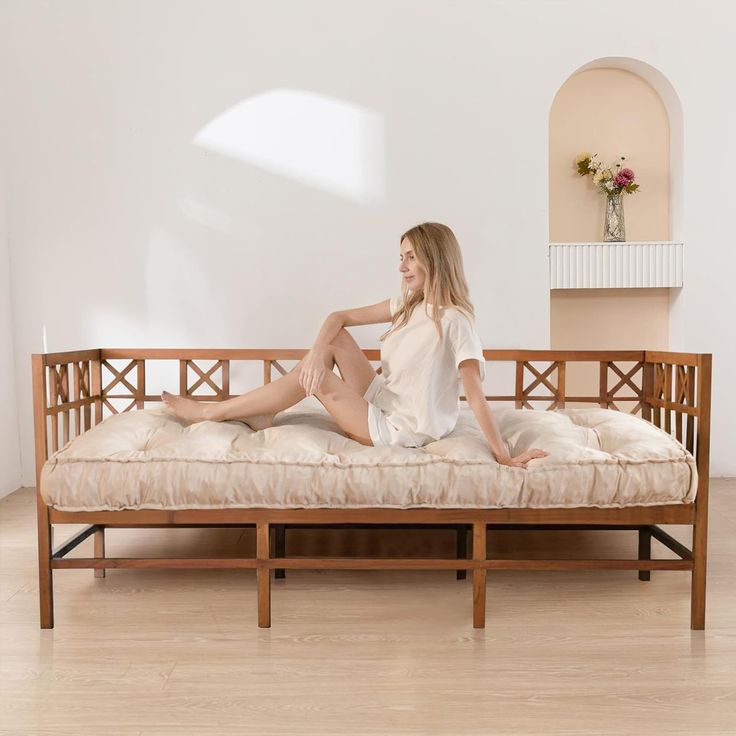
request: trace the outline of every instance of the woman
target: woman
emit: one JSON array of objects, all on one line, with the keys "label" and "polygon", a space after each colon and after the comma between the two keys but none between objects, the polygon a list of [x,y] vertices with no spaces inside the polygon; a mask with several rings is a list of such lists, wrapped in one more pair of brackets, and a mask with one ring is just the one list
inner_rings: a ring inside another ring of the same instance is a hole
[{"label": "woman", "polygon": [[[531,449],[513,458],[508,454],[483,391],[485,365],[481,345],[473,325],[474,309],[470,303],[459,244],[450,227],[436,223],[425,223],[408,230],[400,239],[400,271],[403,277],[402,295],[366,307],[334,312],[327,317],[311,350],[288,375],[242,395],[225,401],[204,403],[162,392],[162,398],[167,408],[178,417],[189,422],[241,420],[257,431],[272,426],[275,414],[301,401],[306,396],[315,395],[349,437],[365,445],[399,445],[419,448],[452,432],[459,416],[458,400],[461,380],[464,392],[494,456],[500,464],[525,468],[530,460],[546,456],[542,450]],[[390,322],[392,327],[380,337],[382,375],[377,374],[345,327]],[[331,370],[336,363],[341,377]]]}]

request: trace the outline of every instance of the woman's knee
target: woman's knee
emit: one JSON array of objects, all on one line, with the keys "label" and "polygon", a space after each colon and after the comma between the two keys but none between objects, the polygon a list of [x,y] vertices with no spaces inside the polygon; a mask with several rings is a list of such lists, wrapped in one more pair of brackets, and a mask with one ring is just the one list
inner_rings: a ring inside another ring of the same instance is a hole
[{"label": "woman's knee", "polygon": [[[333,346],[329,345],[327,350],[328,366],[331,368],[333,368],[335,364],[335,350]],[[304,361],[304,358],[301,358],[289,371],[288,369],[287,374],[295,373],[298,374]]]},{"label": "woman's knee", "polygon": [[330,346],[332,353],[332,364],[336,364],[340,367],[341,363],[350,362],[354,363],[357,359],[361,364],[360,357],[365,358],[364,353],[350,333],[342,327],[340,331],[336,336],[331,343]]},{"label": "woman's knee", "polygon": [[350,346],[355,343],[354,339],[347,330],[343,327],[341,327],[336,336],[331,340],[331,345],[337,348],[348,346]]}]

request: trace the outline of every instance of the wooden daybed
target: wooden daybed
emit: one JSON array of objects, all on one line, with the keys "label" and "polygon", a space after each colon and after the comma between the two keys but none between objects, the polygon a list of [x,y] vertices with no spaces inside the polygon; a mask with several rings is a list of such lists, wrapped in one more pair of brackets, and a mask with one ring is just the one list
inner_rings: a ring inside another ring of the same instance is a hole
[{"label": "wooden daybed", "polygon": [[[98,507],[64,511],[64,503],[46,503],[42,476],[70,448],[111,426],[102,420],[132,410],[142,410],[140,418],[151,415],[145,404],[160,404],[160,394],[150,390],[152,370],[163,362],[178,367],[179,393],[211,401],[231,397],[231,368],[262,362],[264,383],[271,381],[273,369],[286,374],[282,363],[302,359],[306,350],[260,350],[97,349],[81,351],[32,355],[38,516],[40,627],[53,628],[53,572],[60,569],[93,568],[96,577],[104,577],[106,568],[248,568],[257,571],[258,626],[271,626],[271,574],[289,569],[427,569],[456,571],[459,579],[471,570],[473,626],[485,627],[486,572],[497,569],[555,570],[636,570],[640,580],[648,580],[652,569],[691,571],[691,629],[704,629],[705,605],[711,373],[711,355],[641,351],[485,350],[489,371],[509,363],[514,380],[513,394],[487,396],[490,401],[511,403],[516,409],[533,409],[533,402],[557,410],[549,419],[571,413],[569,406],[589,405],[636,414],[651,424],[626,418],[652,433],[678,451],[692,474],[692,486],[686,502],[649,502],[645,505],[550,507],[474,507],[465,503],[452,507],[398,507],[397,503],[357,508],[309,507],[308,502],[278,508],[239,504],[214,508],[107,508],[99,490]],[[418,526],[454,528],[457,533],[457,558],[310,558],[285,556],[284,535],[288,526]],[[105,558],[105,535],[107,528],[176,527],[256,527],[256,558]],[[638,557],[629,559],[489,559],[486,552],[487,531],[497,529],[611,529],[635,531],[638,536]],[[578,362],[595,363],[599,378],[597,395],[568,397],[565,386],[566,366]],[[663,524],[687,525],[693,528],[692,551],[659,527]],[[53,547],[53,525],[87,525],[62,545]],[[92,535],[94,542],[94,557],[70,558],[66,554]],[[679,559],[651,559],[652,537],[676,553]],[[247,492],[249,474],[241,473],[237,491]],[[364,350],[369,361],[380,361],[379,350]],[[473,536],[470,558],[464,553],[468,531]],[[607,463],[609,472],[617,469],[620,458]],[[487,461],[483,472],[500,469]],[[463,442],[455,438],[453,447],[463,449]],[[363,452],[379,451],[356,444]],[[503,467],[512,473],[529,472]],[[202,395],[203,386],[214,393]],[[424,453],[425,448],[405,452]]]}]

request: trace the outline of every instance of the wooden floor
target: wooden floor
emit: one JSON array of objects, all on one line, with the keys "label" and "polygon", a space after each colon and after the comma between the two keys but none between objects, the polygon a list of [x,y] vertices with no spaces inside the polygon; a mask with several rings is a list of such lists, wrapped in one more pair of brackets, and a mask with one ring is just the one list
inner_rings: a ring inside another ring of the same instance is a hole
[{"label": "wooden floor", "polygon": [[[455,581],[453,572],[295,571],[273,585],[273,629],[257,629],[255,571],[203,571],[109,570],[106,579],[95,579],[91,570],[64,570],[55,572],[56,629],[38,629],[35,534],[35,500],[32,489],[22,489],[0,501],[0,735],[28,735],[299,734],[676,734],[736,734],[736,479],[712,481],[707,620],[704,633],[689,630],[690,575],[682,572],[653,572],[650,583],[638,581],[636,572],[489,572],[487,629],[472,629],[470,581]],[[287,551],[316,554],[451,554],[455,544],[450,531],[395,532],[293,531]],[[254,550],[253,530],[177,530],[108,531],[107,551],[110,556],[232,554]],[[501,556],[513,547],[531,556],[636,556],[635,532],[506,532],[489,536],[489,555]],[[91,555],[91,538],[70,555]],[[666,528],[689,545],[689,531]],[[653,542],[654,557],[674,556]]]}]

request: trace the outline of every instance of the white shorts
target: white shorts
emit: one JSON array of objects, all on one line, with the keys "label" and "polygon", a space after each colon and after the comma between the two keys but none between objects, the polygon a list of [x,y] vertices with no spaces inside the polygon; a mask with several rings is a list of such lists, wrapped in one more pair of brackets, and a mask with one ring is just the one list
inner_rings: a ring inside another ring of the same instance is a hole
[{"label": "white shorts", "polygon": [[406,447],[420,447],[425,443],[416,435],[409,430],[398,426],[391,419],[391,415],[382,410],[373,402],[382,391],[385,385],[385,381],[380,374],[376,374],[363,397],[368,403],[368,424],[370,437],[374,446],[385,445],[383,446],[398,445]]}]

